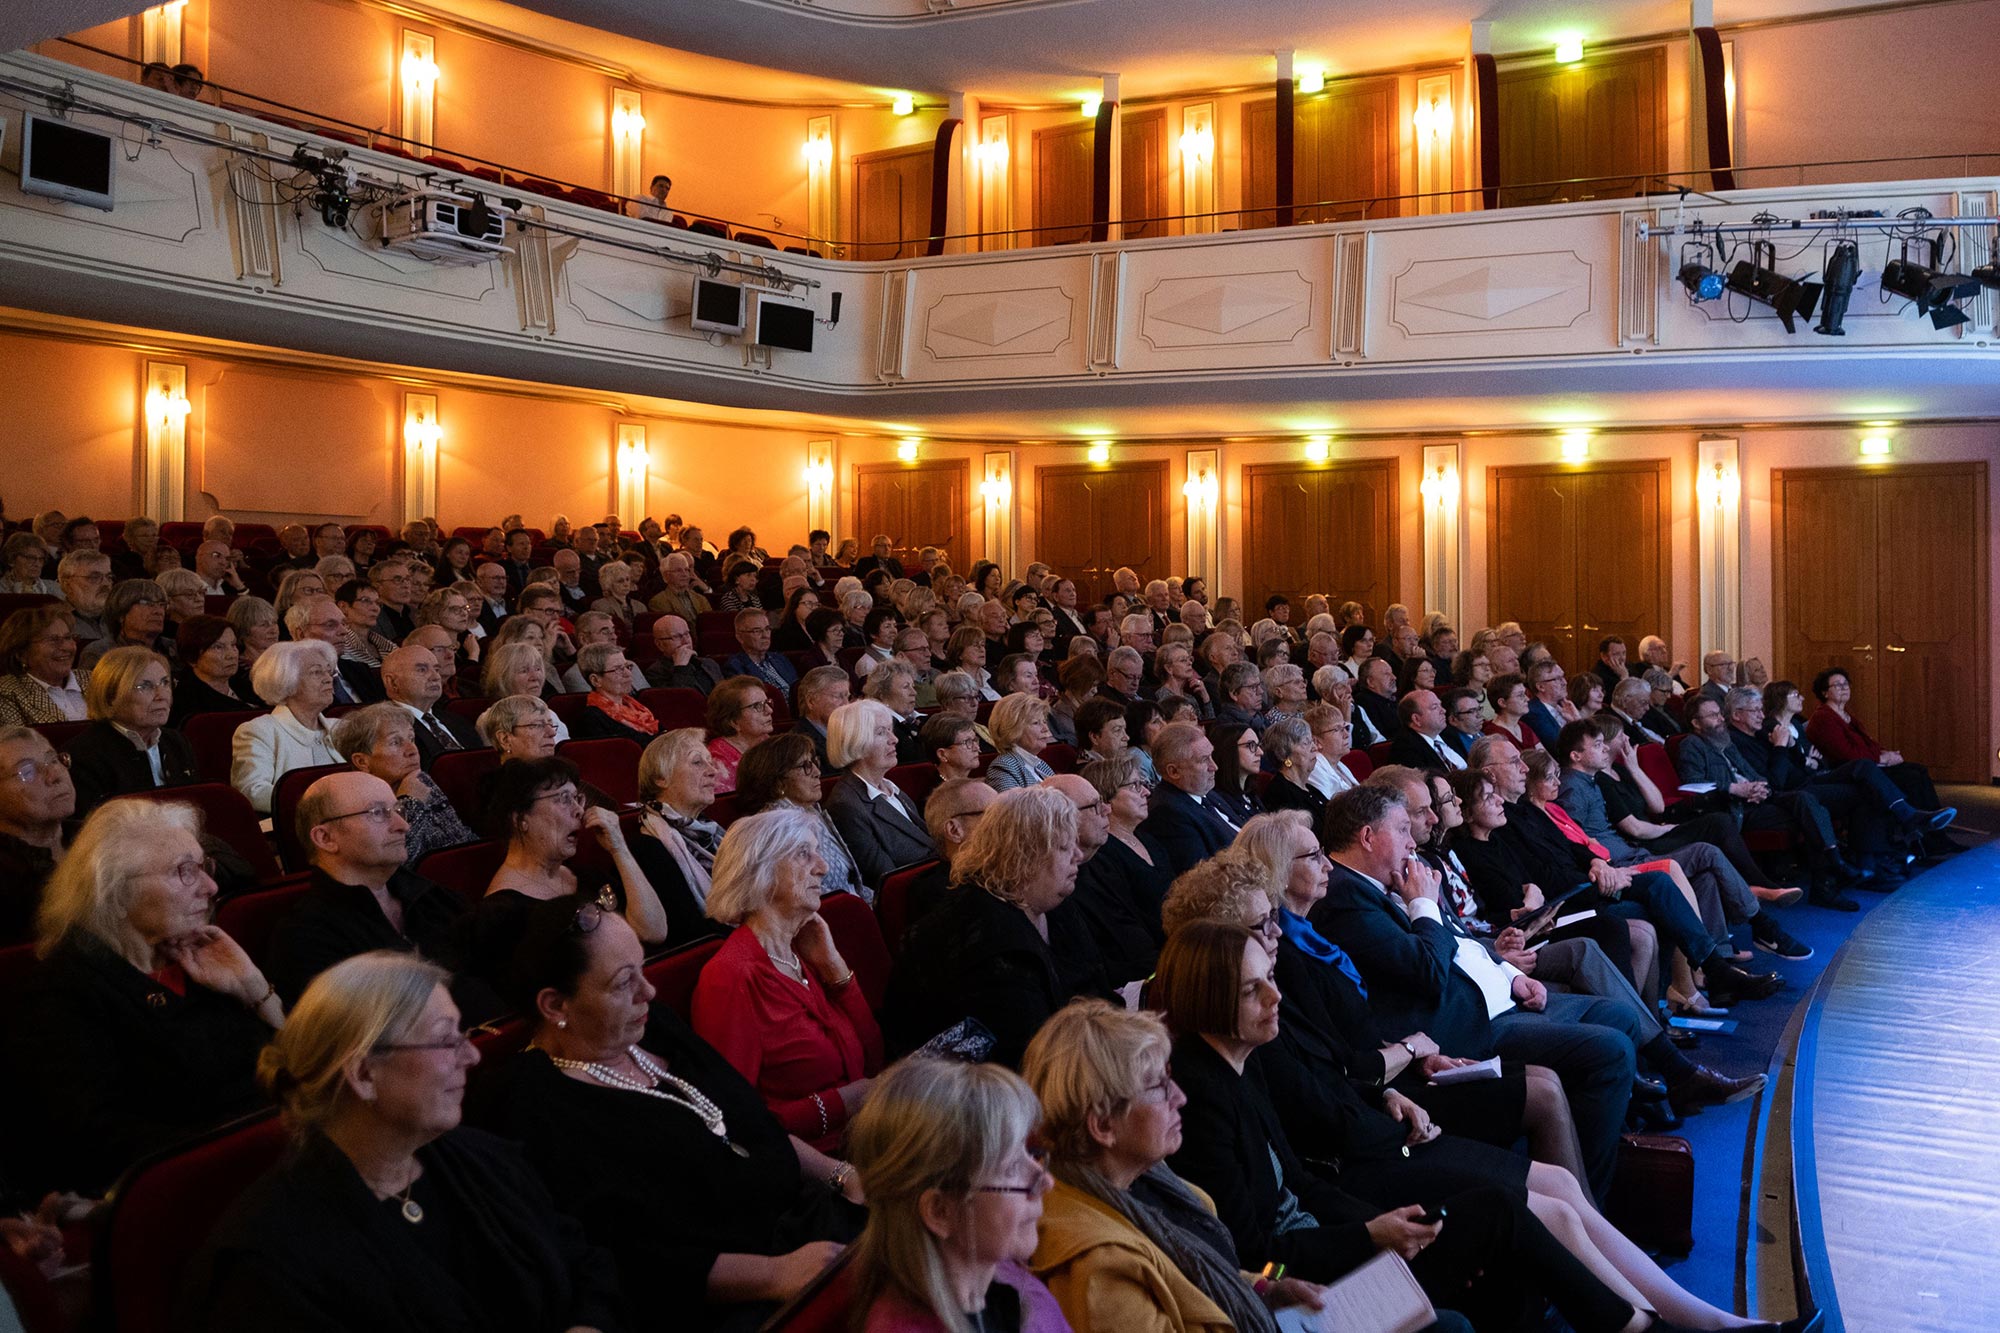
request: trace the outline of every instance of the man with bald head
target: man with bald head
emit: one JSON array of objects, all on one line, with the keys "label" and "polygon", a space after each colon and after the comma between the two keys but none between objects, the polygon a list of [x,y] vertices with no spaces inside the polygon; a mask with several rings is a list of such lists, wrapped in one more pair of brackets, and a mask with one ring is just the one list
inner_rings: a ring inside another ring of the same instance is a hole
[{"label": "man with bald head", "polygon": [[380,674],[387,699],[410,713],[422,769],[428,772],[441,754],[480,747],[484,744],[471,720],[437,709],[444,692],[445,677],[434,654],[427,648],[412,646],[395,649],[384,657]]},{"label": "man with bald head", "polygon": [[[381,778],[359,772],[332,774],[313,783],[301,798],[295,814],[296,832],[313,865],[309,889],[283,917],[274,934],[266,973],[289,1009],[315,976],[348,957],[379,949],[414,953],[458,972],[455,942],[465,907],[457,896],[423,879],[405,867],[407,825],[394,792]],[[482,983],[457,977],[450,985],[465,1024],[475,1024],[502,1012],[502,1005]]]},{"label": "man with bald head", "polygon": [[1143,979],[1152,973],[1159,949],[1154,930],[1149,930],[1144,910],[1122,891],[1122,878],[1091,874],[1091,866],[1110,839],[1109,806],[1089,780],[1077,774],[1057,774],[1043,780],[1040,785],[1060,792],[1076,806],[1078,847],[1086,858],[1079,870],[1075,892],[1048,915],[1049,941],[1064,980],[1085,982],[1098,971],[1113,989]]},{"label": "man with bald head", "polygon": [[210,540],[200,543],[195,554],[194,571],[203,581],[204,596],[240,595],[246,591],[245,584],[232,563],[230,546],[221,541]]},{"label": "man with bald head", "polygon": [[647,681],[654,688],[693,688],[706,698],[722,679],[721,669],[713,660],[697,656],[690,622],[676,614],[662,614],[652,625],[651,634],[659,657],[644,670]]},{"label": "man with bald head", "polygon": [[384,696],[377,670],[359,659],[343,655],[347,646],[347,622],[335,599],[322,593],[299,598],[285,613],[285,627],[294,641],[315,640],[328,643],[336,652],[337,664],[334,686],[336,704],[369,703],[380,701]]},{"label": "man with bald head", "polygon": [[903,908],[903,930],[909,927],[947,900],[951,861],[970,837],[982,814],[999,798],[996,790],[977,778],[943,780],[927,797],[923,810],[925,826],[939,852],[939,858],[917,873],[906,886]]}]

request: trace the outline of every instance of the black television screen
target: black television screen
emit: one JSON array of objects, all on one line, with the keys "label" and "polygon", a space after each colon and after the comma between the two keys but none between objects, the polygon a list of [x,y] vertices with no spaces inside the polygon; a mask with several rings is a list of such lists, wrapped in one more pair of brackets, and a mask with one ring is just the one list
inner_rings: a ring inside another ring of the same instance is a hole
[{"label": "black television screen", "polygon": [[24,117],[21,176],[24,191],[107,210],[112,208],[113,143],[110,136],[57,119],[31,115]]},{"label": "black television screen", "polygon": [[754,340],[758,345],[809,353],[813,349],[814,329],[814,314],[809,306],[763,296],[757,301]]},{"label": "black television screen", "polygon": [[695,330],[741,334],[745,328],[744,289],[739,285],[697,278],[694,282],[693,301],[690,323]]}]

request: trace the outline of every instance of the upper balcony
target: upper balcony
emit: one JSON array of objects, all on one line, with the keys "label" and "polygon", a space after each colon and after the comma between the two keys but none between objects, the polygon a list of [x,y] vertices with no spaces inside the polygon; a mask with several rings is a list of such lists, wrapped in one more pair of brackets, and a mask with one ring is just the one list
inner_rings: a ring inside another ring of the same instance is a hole
[{"label": "upper balcony", "polygon": [[[1533,401],[1534,425],[1589,419],[1596,398],[1616,397],[1622,420],[1704,420],[1703,400],[1726,391],[1754,404],[1738,420],[1989,415],[2000,405],[1991,289],[1962,300],[1966,322],[1942,332],[1878,286],[1902,235],[1856,230],[1862,271],[1839,338],[1787,331],[1770,308],[1737,295],[1694,304],[1675,275],[1690,255],[1720,269],[1750,256],[1752,234],[1727,234],[1724,252],[1688,249],[1693,228],[1773,219],[1779,272],[1816,278],[1835,224],[1788,225],[1828,209],[1966,220],[2000,216],[2000,177],[1785,187],[1620,199],[870,262],[817,258],[703,236],[456,173],[22,53],[0,58],[0,105],[12,178],[0,185],[0,300],[28,309],[402,364],[875,421],[978,419],[983,428],[1028,436],[1088,432],[1093,414],[1134,414],[1166,402],[1218,432],[1367,424],[1376,405],[1406,429],[1463,427],[1480,400]],[[17,162],[23,112],[47,114],[53,96],[77,124],[120,136],[113,209],[107,212],[21,192]],[[497,259],[447,265],[383,244],[380,200],[457,187],[514,209]],[[690,327],[693,282],[704,272],[804,298],[819,320],[811,353],[767,349]],[[338,162],[351,207],[344,226],[323,217],[325,180],[289,164],[297,149]],[[1959,272],[1994,260],[1994,227],[1949,225]],[[1914,219],[1899,232],[1928,237],[1941,229]]]}]

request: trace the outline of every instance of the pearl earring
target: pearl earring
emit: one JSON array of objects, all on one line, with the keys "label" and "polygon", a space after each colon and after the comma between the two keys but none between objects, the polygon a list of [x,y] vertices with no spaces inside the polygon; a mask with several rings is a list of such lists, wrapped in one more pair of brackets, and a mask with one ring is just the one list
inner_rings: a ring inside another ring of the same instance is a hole
[{"label": "pearl earring", "polygon": [[556,1026],[557,1026],[559,1030],[566,1029],[567,1024],[566,1019],[558,1019]]}]

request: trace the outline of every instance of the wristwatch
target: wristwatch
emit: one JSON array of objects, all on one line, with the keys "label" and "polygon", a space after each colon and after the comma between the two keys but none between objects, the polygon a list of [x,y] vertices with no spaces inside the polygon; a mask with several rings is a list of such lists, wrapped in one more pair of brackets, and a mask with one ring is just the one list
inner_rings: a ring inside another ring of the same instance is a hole
[{"label": "wristwatch", "polygon": [[1412,1062],[1416,1062],[1421,1058],[1418,1053],[1410,1042],[1406,1040],[1402,1040],[1397,1043],[1404,1048],[1409,1055]]}]

